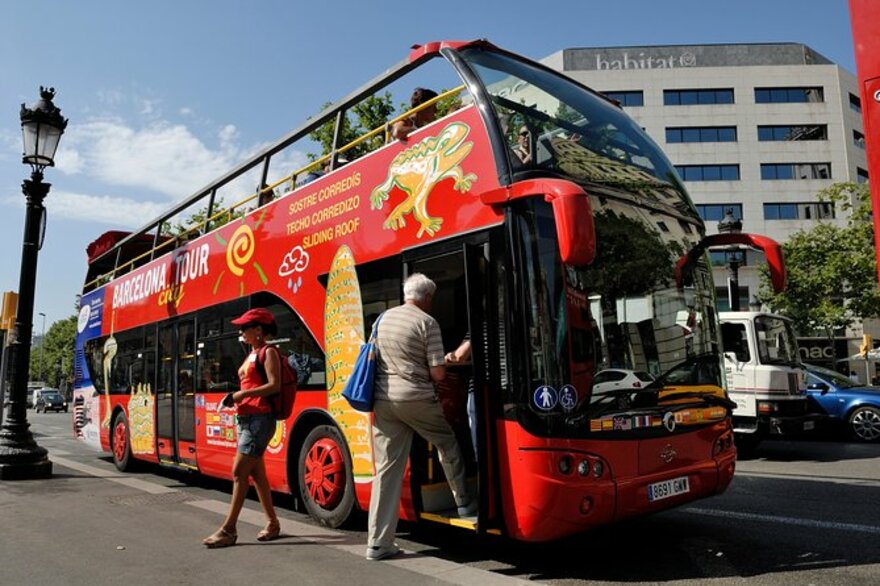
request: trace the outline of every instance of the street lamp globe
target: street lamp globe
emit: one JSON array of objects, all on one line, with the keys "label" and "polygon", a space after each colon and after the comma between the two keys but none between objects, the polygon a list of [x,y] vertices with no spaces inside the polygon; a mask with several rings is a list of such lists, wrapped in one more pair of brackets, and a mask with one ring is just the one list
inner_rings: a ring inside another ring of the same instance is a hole
[{"label": "street lamp globe", "polygon": [[54,166],[54,158],[61,136],[66,128],[68,120],[63,117],[59,108],[54,105],[53,100],[55,93],[54,88],[45,88],[40,86],[40,98],[30,109],[22,103],[20,115],[23,139],[23,163],[29,164],[37,171],[49,166]]},{"label": "street lamp globe", "polygon": [[742,221],[734,217],[732,208],[726,208],[724,217],[719,222],[717,228],[719,233],[724,234],[737,234],[741,233],[742,227]]}]

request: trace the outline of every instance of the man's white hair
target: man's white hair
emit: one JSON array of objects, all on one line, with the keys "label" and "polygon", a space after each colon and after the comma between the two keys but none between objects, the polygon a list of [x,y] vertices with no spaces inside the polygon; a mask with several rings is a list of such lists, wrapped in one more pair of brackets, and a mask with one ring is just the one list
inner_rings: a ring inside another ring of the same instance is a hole
[{"label": "man's white hair", "polygon": [[403,286],[404,298],[406,300],[422,301],[428,297],[433,296],[436,290],[436,284],[428,277],[421,273],[414,273],[407,278]]}]

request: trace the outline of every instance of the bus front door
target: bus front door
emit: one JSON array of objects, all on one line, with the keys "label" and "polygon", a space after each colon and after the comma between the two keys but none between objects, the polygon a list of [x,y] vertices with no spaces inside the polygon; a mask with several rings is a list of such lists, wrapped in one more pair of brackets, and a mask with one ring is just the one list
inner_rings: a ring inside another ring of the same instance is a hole
[{"label": "bus front door", "polygon": [[194,390],[193,379],[195,364],[194,320],[188,319],[160,326],[159,331],[159,366],[156,397],[157,405],[157,445],[160,463],[191,468],[196,467],[194,400]]},{"label": "bus front door", "polygon": [[[430,252],[421,250],[405,259],[404,277],[414,273],[423,273],[437,284],[431,313],[440,324],[445,352],[455,351],[465,340],[470,340],[471,352],[459,365],[448,365],[446,379],[438,385],[438,396],[445,415],[455,433],[465,464],[469,496],[479,498],[480,509],[474,516],[455,520],[453,524],[483,532],[489,525],[491,483],[484,481],[489,466],[492,462],[490,442],[484,441],[490,435],[484,399],[488,381],[485,308],[487,303],[486,275],[488,244],[464,244],[452,250],[447,246],[442,252],[435,249]],[[447,523],[458,514],[435,447],[417,436],[412,445],[410,478],[415,506],[421,518]]]}]

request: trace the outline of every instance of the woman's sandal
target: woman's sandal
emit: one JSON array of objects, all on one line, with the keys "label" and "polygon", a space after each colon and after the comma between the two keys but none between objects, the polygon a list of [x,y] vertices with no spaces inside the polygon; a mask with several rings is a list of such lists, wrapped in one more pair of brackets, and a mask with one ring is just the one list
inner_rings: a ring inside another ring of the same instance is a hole
[{"label": "woman's sandal", "polygon": [[276,521],[268,523],[266,527],[259,532],[256,537],[257,540],[262,542],[275,540],[279,538],[281,533],[280,522],[276,520]]},{"label": "woman's sandal", "polygon": [[229,532],[222,528],[203,540],[203,544],[208,548],[221,548],[235,545],[237,538],[237,533]]}]

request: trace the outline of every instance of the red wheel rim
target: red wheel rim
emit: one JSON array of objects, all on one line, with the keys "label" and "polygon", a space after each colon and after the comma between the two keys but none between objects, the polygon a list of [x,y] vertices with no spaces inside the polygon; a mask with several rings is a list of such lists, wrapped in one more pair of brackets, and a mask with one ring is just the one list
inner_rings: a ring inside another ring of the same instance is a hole
[{"label": "red wheel rim", "polygon": [[325,509],[332,509],[340,502],[344,494],[346,485],[344,472],[345,468],[344,456],[336,442],[328,438],[322,438],[311,446],[305,460],[305,469],[304,480],[307,491],[314,502]]},{"label": "red wheel rim", "polygon": [[119,463],[125,458],[127,451],[127,442],[126,425],[124,419],[119,419],[114,428],[113,441],[113,450],[114,456]]}]

